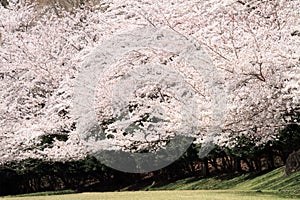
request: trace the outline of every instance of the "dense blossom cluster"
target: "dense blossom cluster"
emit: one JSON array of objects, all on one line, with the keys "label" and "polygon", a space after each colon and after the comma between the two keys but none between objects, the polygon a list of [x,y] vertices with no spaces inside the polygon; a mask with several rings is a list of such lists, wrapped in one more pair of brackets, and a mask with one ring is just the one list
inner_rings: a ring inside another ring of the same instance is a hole
[{"label": "dense blossom cluster", "polygon": [[[299,123],[294,115],[300,112],[300,17],[300,0],[251,1],[247,0],[199,0],[161,0],[157,1],[143,0],[138,1],[106,0],[96,4],[87,4],[67,11],[61,10],[52,5],[38,6],[17,1],[10,1],[9,7],[0,6],[0,147],[0,163],[12,160],[20,160],[29,157],[60,160],[83,157],[87,153],[84,145],[76,133],[76,118],[69,113],[73,106],[72,101],[74,81],[89,52],[112,36],[146,26],[167,27],[184,36],[191,38],[207,52],[220,73],[225,77],[224,84],[227,89],[227,108],[221,132],[216,135],[215,142],[221,145],[233,146],[235,136],[243,134],[260,144],[275,138],[277,131],[288,123]],[[175,59],[167,64],[181,73],[188,71],[186,75],[202,103],[206,103],[209,114],[209,100],[201,96],[208,91],[201,83],[201,79],[189,68]],[[160,98],[147,102],[142,98],[135,98],[135,104],[158,104],[168,109],[172,123],[165,125],[165,132],[172,136],[172,131],[176,126],[177,118],[176,101],[170,97],[169,104],[162,102]],[[158,50],[148,49],[139,54],[129,54],[136,57],[136,61],[143,61],[145,55],[153,62],[163,62],[164,57],[171,58],[168,53]],[[96,107],[100,124],[109,118],[109,103],[100,100]],[[98,89],[99,100],[105,95],[103,84],[109,86],[114,82],[113,78],[117,72],[112,67]],[[110,124],[105,136],[121,138],[116,142],[119,146],[121,141],[130,146],[133,142],[126,143],[125,141],[133,138],[114,132],[116,124]],[[69,138],[65,142],[54,138],[53,143],[42,143],[45,135],[68,134]],[[205,127],[210,125],[209,118],[201,121],[201,127],[195,135],[200,143],[205,136]],[[128,65],[128,57],[125,56],[115,63],[115,67]],[[146,91],[136,91],[141,97],[150,91],[158,93],[158,89],[154,86]],[[146,111],[141,109],[132,112],[140,112],[144,115]],[[149,131],[150,122],[144,129]],[[164,95],[170,95],[166,89]],[[169,138],[166,134],[163,139]]]}]

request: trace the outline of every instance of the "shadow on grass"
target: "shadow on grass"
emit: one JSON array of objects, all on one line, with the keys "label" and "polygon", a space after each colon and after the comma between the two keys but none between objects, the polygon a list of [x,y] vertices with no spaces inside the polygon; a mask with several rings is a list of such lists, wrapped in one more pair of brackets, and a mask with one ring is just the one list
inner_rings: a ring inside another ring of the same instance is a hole
[{"label": "shadow on grass", "polygon": [[79,193],[79,192],[72,190],[64,190],[60,191],[50,191],[42,192],[30,193],[24,194],[14,195],[10,195],[7,197],[23,197],[38,196],[44,196],[57,195],[72,194]]}]

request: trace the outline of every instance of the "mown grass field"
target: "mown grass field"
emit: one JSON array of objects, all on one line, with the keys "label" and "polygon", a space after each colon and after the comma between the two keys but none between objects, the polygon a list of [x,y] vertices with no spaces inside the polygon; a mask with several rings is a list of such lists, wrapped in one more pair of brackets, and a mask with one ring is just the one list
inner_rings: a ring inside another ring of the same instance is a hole
[{"label": "mown grass field", "polygon": [[271,192],[239,191],[233,191],[209,190],[211,191],[203,190],[184,190],[180,191],[148,191],[126,192],[118,192],[96,193],[90,193],[70,194],[62,195],[40,196],[14,197],[8,197],[0,198],[2,200],[142,200],[186,200],[196,199],[203,200],[278,200],[293,199],[286,196],[279,196],[275,193]]}]

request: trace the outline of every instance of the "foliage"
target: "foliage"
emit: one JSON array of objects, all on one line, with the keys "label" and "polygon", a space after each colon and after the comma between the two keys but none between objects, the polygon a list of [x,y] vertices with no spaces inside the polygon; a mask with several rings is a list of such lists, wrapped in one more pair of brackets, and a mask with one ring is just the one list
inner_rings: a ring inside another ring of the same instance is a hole
[{"label": "foliage", "polygon": [[86,159],[61,163],[63,162],[46,162],[42,160],[28,159],[21,161],[8,163],[0,168],[1,179],[0,184],[0,195],[27,193],[47,191],[72,190],[80,191],[84,188],[87,188],[95,184],[105,185],[111,182],[115,182],[114,177],[118,173],[108,168],[92,157],[87,157]]},{"label": "foliage", "polygon": [[[33,2],[9,1],[7,8],[0,6],[0,30],[2,37],[2,44],[0,48],[0,99],[0,135],[1,141],[0,163],[23,160],[29,158],[57,161],[81,159],[88,155],[85,145],[78,135],[77,118],[70,113],[72,109],[73,85],[83,63],[94,47],[101,48],[100,44],[115,35],[138,28],[153,26],[157,28],[166,27],[182,35],[191,38],[205,50],[224,77],[222,84],[227,88],[227,110],[224,110],[224,123],[220,125],[221,131],[214,134],[213,142],[225,148],[253,146],[253,151],[270,141],[277,138],[277,132],[292,123],[300,123],[294,117],[299,111],[299,69],[300,40],[297,32],[299,28],[299,1],[282,0],[270,1],[238,1],[234,0],[188,1],[166,1],[154,3],[147,0],[137,1],[105,0],[96,5],[88,4],[78,7],[74,6],[74,10],[63,9],[58,12],[54,9],[47,9],[41,14],[36,11],[36,5],[50,4],[55,9],[58,3],[62,8],[73,7],[70,1],[43,1]],[[199,124],[200,128],[192,133],[184,132],[196,138],[195,143],[203,143],[211,133],[206,132],[213,121],[209,89],[194,70],[192,66],[188,66],[171,56],[175,52],[167,52],[162,49],[146,49],[136,52],[129,52],[113,64],[99,86],[99,101],[95,104],[99,114],[99,124],[105,124],[112,129],[106,132],[112,142],[130,150],[154,147],[150,145],[146,145],[130,134],[122,135],[124,127],[114,130],[114,125],[121,124],[111,119],[110,103],[103,100],[106,92],[101,90],[103,84],[115,84],[118,80],[114,75],[119,66],[138,66],[146,60],[150,63],[162,62],[179,73],[186,73],[187,80],[194,88],[200,108],[199,116],[206,116]],[[152,85],[144,91],[138,91],[141,96],[154,97],[150,102],[142,98],[135,98],[132,122],[142,113],[152,112],[145,103],[169,108],[172,122],[166,126],[160,142],[164,144],[174,136],[174,129],[180,119],[178,112],[179,106],[175,98],[171,98],[165,87],[162,91]],[[147,117],[138,123],[140,130],[151,118]],[[164,95],[169,96],[169,102],[162,102]],[[39,147],[46,142],[53,144],[43,148]],[[67,135],[69,138],[59,139],[58,135]],[[78,5],[83,1],[73,1]],[[110,148],[109,144],[102,148]],[[118,134],[121,139],[116,141]],[[207,96],[201,97],[201,92]],[[189,125],[183,129],[189,130]],[[246,154],[246,150],[240,152]]]},{"label": "foliage", "polygon": [[288,155],[291,153],[300,149],[300,126],[296,124],[293,124],[289,125],[284,129],[280,131],[278,138],[274,144],[274,149],[275,149],[279,150],[279,154],[282,156],[284,163],[286,160]]}]

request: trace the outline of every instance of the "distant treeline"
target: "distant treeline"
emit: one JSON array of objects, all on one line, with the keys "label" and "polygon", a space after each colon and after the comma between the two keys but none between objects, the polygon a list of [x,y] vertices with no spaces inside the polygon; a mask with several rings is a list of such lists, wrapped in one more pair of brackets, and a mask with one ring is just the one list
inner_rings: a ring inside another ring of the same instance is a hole
[{"label": "distant treeline", "polygon": [[272,141],[260,146],[256,145],[244,136],[237,137],[239,144],[236,148],[228,148],[216,147],[205,157],[201,159],[198,156],[198,150],[201,146],[191,145],[182,157],[172,164],[160,170],[144,174],[133,174],[120,172],[112,169],[102,164],[96,159],[92,157],[88,157],[84,160],[64,162],[47,162],[40,160],[28,159],[21,162],[8,163],[0,167],[0,195],[27,193],[46,191],[64,190],[69,189],[77,191],[114,191],[132,185],[134,185],[128,189],[137,190],[145,184],[160,184],[176,180],[187,177],[204,177],[222,174],[257,172],[273,169],[280,166],[285,165],[288,155],[300,149],[300,126],[296,125],[291,125],[281,131],[278,140]]}]

